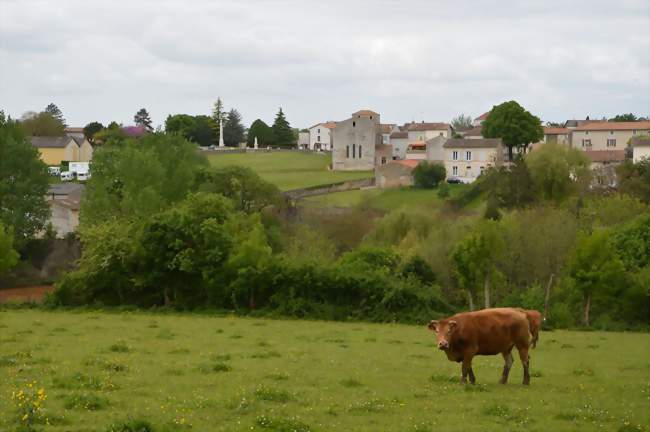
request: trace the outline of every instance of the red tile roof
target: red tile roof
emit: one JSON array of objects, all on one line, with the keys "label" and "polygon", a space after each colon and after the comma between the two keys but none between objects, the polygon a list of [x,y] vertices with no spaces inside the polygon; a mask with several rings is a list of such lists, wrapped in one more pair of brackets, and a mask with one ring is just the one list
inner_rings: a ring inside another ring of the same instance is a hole
[{"label": "red tile roof", "polygon": [[403,139],[408,138],[408,132],[403,132],[399,131],[401,132],[395,132],[391,133],[390,138],[397,139]]},{"label": "red tile roof", "polygon": [[412,159],[407,159],[403,160],[398,160],[391,162],[393,163],[397,163],[411,168],[415,168],[420,162],[420,160]]},{"label": "red tile roof", "polygon": [[595,121],[594,121],[584,125],[577,127],[572,130],[579,131],[598,131],[621,130],[641,130],[650,129],[650,121],[624,122]]},{"label": "red tile roof", "polygon": [[625,160],[625,150],[596,150],[594,151],[587,151],[585,152],[592,162],[621,162]]},{"label": "red tile roof", "polygon": [[485,120],[489,117],[490,111],[488,111],[483,114],[475,119],[475,120],[479,120],[483,121]]},{"label": "red tile roof", "polygon": [[555,127],[544,127],[544,134],[547,135],[556,135],[569,134],[571,130],[571,129],[567,128]]},{"label": "red tile roof", "polygon": [[441,130],[446,130],[450,128],[450,125],[446,123],[424,123],[426,122],[416,123],[412,122],[412,123],[406,125],[408,131],[418,131]]},{"label": "red tile roof", "polygon": [[460,132],[462,136],[482,136],[482,126],[478,126],[468,130],[462,131]]},{"label": "red tile roof", "polygon": [[365,109],[363,110],[361,110],[354,113],[352,113],[352,117],[357,116],[377,116],[380,114],[371,110]]},{"label": "red tile roof", "polygon": [[395,125],[396,124],[380,124],[382,133],[386,134],[391,133],[392,130]]}]

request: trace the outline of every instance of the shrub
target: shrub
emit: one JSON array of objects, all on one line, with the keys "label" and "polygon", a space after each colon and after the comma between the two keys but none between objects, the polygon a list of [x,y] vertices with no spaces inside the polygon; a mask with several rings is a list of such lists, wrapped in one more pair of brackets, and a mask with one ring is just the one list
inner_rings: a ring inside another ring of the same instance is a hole
[{"label": "shrub", "polygon": [[421,162],[414,168],[412,173],[414,181],[415,187],[430,189],[435,187],[446,178],[446,171],[444,165],[434,162],[432,163],[425,161]]}]

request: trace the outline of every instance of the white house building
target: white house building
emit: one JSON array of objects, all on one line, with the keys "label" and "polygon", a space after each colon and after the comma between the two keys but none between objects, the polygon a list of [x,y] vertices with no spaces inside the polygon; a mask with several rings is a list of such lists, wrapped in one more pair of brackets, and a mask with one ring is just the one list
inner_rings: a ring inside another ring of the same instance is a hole
[{"label": "white house building", "polygon": [[332,130],[336,128],[336,122],[332,121],[317,124],[309,128],[309,150],[318,150],[331,151],[333,147],[332,142]]},{"label": "white house building", "polygon": [[444,153],[444,163],[446,170],[447,178],[456,178],[465,183],[472,183],[486,168],[500,166],[503,160],[503,147],[501,139],[456,139],[452,138],[447,140],[443,145]]}]

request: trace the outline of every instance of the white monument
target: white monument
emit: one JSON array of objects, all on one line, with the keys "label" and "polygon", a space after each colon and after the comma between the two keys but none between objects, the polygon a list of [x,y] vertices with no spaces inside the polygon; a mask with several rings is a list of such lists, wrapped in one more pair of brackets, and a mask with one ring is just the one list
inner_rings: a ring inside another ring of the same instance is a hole
[{"label": "white monument", "polygon": [[223,123],[221,117],[220,119],[219,143],[219,147],[225,147],[224,141],[223,138]]},{"label": "white monument", "polygon": [[258,143],[257,136],[255,136],[254,143],[254,149],[258,149]]}]

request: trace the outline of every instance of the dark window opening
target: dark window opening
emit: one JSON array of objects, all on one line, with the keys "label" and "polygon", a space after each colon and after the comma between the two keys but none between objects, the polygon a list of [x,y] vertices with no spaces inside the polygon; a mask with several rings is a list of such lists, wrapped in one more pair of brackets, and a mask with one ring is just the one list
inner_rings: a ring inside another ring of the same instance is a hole
[{"label": "dark window opening", "polygon": [[353,148],[352,154],[352,158],[355,158],[356,156],[356,144],[353,144],[352,150]]},{"label": "dark window opening", "polygon": [[346,158],[349,158],[350,156],[350,150],[349,146],[350,145],[346,146]]},{"label": "dark window opening", "polygon": [[356,125],[356,122],[353,121],[353,127],[357,126]]},{"label": "dark window opening", "polygon": [[360,144],[359,149],[359,153],[358,151],[359,156],[357,157],[362,158],[362,147]]}]

